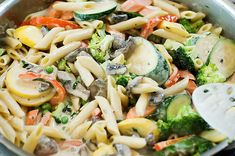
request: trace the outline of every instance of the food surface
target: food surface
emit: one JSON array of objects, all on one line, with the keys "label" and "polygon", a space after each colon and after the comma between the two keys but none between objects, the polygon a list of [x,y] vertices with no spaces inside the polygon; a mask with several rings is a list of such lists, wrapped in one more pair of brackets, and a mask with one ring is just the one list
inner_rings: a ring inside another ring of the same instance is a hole
[{"label": "food surface", "polygon": [[[44,10],[28,15],[22,23],[15,28],[11,28],[6,31],[7,35],[4,39],[5,46],[0,47],[0,133],[17,146],[27,152],[40,156],[52,155],[57,156],[139,156],[144,155],[167,156],[193,156],[202,154],[233,135],[226,131],[235,127],[228,124],[225,128],[213,129],[224,124],[216,120],[216,116],[223,117],[224,113],[215,106],[223,106],[224,111],[229,108],[229,116],[225,121],[233,121],[235,96],[232,89],[226,89],[227,83],[233,84],[235,80],[235,41],[222,36],[222,28],[207,21],[204,12],[195,12],[183,4],[168,0],[128,0],[124,1],[114,0],[69,0],[67,1],[56,1]],[[223,102],[225,97],[230,102],[214,104],[216,98]],[[219,83],[221,90],[214,89],[212,83]],[[210,89],[204,88],[205,84],[211,84]],[[210,99],[205,96],[211,94]],[[217,114],[213,114],[213,108]],[[198,92],[196,96],[193,91]]]}]

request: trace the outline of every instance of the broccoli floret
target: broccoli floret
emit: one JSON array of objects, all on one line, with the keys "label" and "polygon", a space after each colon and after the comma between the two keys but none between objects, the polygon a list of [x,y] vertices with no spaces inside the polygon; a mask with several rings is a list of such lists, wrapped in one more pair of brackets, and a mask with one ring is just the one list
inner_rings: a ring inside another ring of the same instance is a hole
[{"label": "broccoli floret", "polygon": [[159,140],[162,141],[160,140],[164,140],[168,139],[168,137],[172,134],[171,131],[170,124],[167,123],[161,120],[158,120],[157,123],[158,128],[160,131],[160,135]]},{"label": "broccoli floret", "polygon": [[201,20],[199,20],[193,23],[187,19],[183,18],[181,19],[179,19],[179,23],[183,25],[186,30],[190,33],[195,33],[199,30],[202,25],[204,25],[204,22]]},{"label": "broccoli floret", "polygon": [[191,113],[188,115],[180,117],[178,117],[174,119],[167,123],[171,126],[170,127],[172,134],[177,134],[179,136],[183,136],[193,134],[198,134],[204,130],[210,127],[208,125],[196,112],[192,113]]},{"label": "broccoli floret", "polygon": [[61,119],[63,110],[65,107],[66,106],[65,103],[61,103],[57,106],[56,110],[52,112],[52,115],[57,123],[61,123]]},{"label": "broccoli floret", "polygon": [[194,62],[191,56],[190,55],[191,52],[189,48],[188,50],[186,46],[184,47],[180,47],[176,50],[171,52],[171,56],[173,57],[173,61],[175,65],[179,68],[184,70],[188,70],[192,72],[196,71],[195,70]]},{"label": "broccoli floret", "polygon": [[106,35],[104,26],[100,29],[98,29],[97,28],[96,33],[93,34],[89,44],[90,51],[92,55],[96,61],[102,63],[109,58],[109,54],[112,44],[112,43],[114,39],[112,36],[108,35]]},{"label": "broccoli floret", "polygon": [[116,84],[119,85],[123,85],[121,86],[126,87],[128,83],[128,82],[130,79],[130,77],[125,75],[121,75],[117,77],[116,80]]},{"label": "broccoli floret", "polygon": [[198,134],[205,130],[209,128],[209,125],[195,112],[186,116],[180,117],[175,118],[175,119],[165,122],[164,122],[161,120],[158,121],[157,124],[160,130],[160,140],[166,140],[171,134],[175,134],[179,136],[183,136],[193,134]]},{"label": "broccoli floret", "polygon": [[167,120],[161,121],[163,120],[158,120],[157,124],[160,130],[160,140],[166,140],[171,134],[175,134],[179,136],[183,136],[193,134],[198,134],[206,129],[210,128],[209,127],[209,126],[199,115],[190,105],[182,107],[179,111],[174,119],[169,120],[165,121]]},{"label": "broccoli floret", "polygon": [[218,69],[215,64],[210,63],[207,65],[203,65],[203,67],[198,71],[197,76],[196,75],[198,85],[201,85],[209,83],[215,83],[224,82],[226,79],[226,77],[221,74],[218,70]]},{"label": "broccoli floret", "polygon": [[121,86],[126,87],[129,81],[130,80],[135,78],[136,77],[138,76],[136,75],[131,73],[128,75],[119,75],[115,77],[116,81],[117,86],[118,85],[123,85]]},{"label": "broccoli floret", "polygon": [[179,155],[179,153],[183,156],[187,156],[192,155],[199,154],[199,155],[208,150],[212,148],[213,147],[213,143],[210,141],[194,135],[190,137],[174,144],[160,151],[157,151],[156,154],[158,156],[174,156]]}]

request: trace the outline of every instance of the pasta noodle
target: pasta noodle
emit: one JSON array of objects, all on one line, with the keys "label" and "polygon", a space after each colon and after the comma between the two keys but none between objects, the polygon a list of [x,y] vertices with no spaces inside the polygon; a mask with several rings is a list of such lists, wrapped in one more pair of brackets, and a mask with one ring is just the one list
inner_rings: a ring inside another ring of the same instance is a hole
[{"label": "pasta noodle", "polygon": [[63,42],[64,45],[66,45],[72,42],[86,40],[86,39],[90,39],[94,30],[92,29],[83,29],[80,31],[66,36]]},{"label": "pasta noodle", "polygon": [[22,43],[18,40],[12,37],[6,37],[4,40],[7,45],[14,49],[20,49],[22,47]]},{"label": "pasta noodle", "polygon": [[108,97],[110,101],[111,105],[112,109],[113,107],[114,113],[115,115],[118,120],[123,120],[124,116],[123,118],[122,107],[121,100],[118,93],[116,89],[116,86],[114,86],[115,84],[115,80],[110,76],[108,76]]},{"label": "pasta noodle", "polygon": [[135,108],[136,106],[136,112],[138,116],[144,116],[145,110],[148,104],[150,96],[149,95],[144,93],[145,94],[141,94],[137,102]]},{"label": "pasta noodle", "polygon": [[198,14],[192,11],[184,11],[182,12],[181,12],[180,16],[181,14],[181,18],[183,18],[191,20],[196,18],[197,15]]},{"label": "pasta noodle", "polygon": [[147,23],[147,19],[142,17],[136,17],[129,20],[125,21],[124,21],[114,25],[110,25],[110,28],[118,31],[125,31],[130,29],[137,28]]},{"label": "pasta noodle", "polygon": [[33,153],[34,150],[39,141],[41,136],[42,136],[43,132],[43,128],[42,124],[40,124],[36,127],[35,128],[29,136],[26,141],[22,148],[24,148],[22,149],[30,153]]},{"label": "pasta noodle", "polygon": [[143,148],[146,144],[146,140],[143,138],[134,137],[126,136],[113,136],[112,139],[113,139],[113,143],[117,143],[124,144],[134,149],[139,149]]},{"label": "pasta noodle", "polygon": [[18,117],[24,117],[25,115],[25,114],[22,110],[18,103],[14,100],[7,90],[1,90],[0,88],[0,99],[3,100],[6,105],[12,114]]},{"label": "pasta noodle", "polygon": [[51,42],[52,42],[56,35],[57,34],[62,31],[64,30],[64,28],[56,27],[58,28],[54,28],[47,33],[40,42],[37,43],[34,47],[34,48],[42,50],[48,50],[50,46]]},{"label": "pasta noodle", "polygon": [[[55,127],[43,126],[42,131],[43,129],[43,134],[46,136],[57,139],[64,139],[68,138],[67,134]],[[25,126],[25,130],[29,133],[32,133],[34,130],[35,132],[36,126]]]},{"label": "pasta noodle", "polygon": [[15,130],[14,130],[8,122],[0,115],[0,126],[2,129],[5,135],[5,137],[13,143],[15,142],[16,134]]},{"label": "pasta noodle", "polygon": [[68,54],[73,51],[81,45],[81,43],[79,42],[74,42],[69,44],[68,44],[62,47],[57,49],[57,50],[50,54],[46,56],[42,59],[40,64],[43,66],[46,66],[51,65]]},{"label": "pasta noodle", "polygon": [[181,92],[185,90],[188,84],[189,80],[189,78],[187,77],[185,78],[174,85],[164,90],[164,94],[168,96],[170,95],[174,95]]},{"label": "pasta noodle", "polygon": [[11,59],[8,55],[4,55],[0,57],[0,66],[5,66],[9,64],[11,60]]},{"label": "pasta noodle", "polygon": [[23,57],[21,56],[20,56],[18,52],[15,50],[11,48],[7,48],[9,49],[6,49],[8,55],[11,59],[15,60],[19,60]]},{"label": "pasta noodle", "polygon": [[90,116],[92,112],[97,106],[98,105],[96,101],[95,100],[86,105],[82,111],[73,119],[67,127],[67,129],[70,133],[71,132],[79,125],[83,122]]},{"label": "pasta noodle", "polygon": [[87,87],[89,87],[94,80],[94,78],[90,72],[88,71],[90,70],[88,70],[81,65],[77,60],[75,63],[75,67],[78,71],[81,77],[81,78]]},{"label": "pasta noodle", "polygon": [[120,133],[117,127],[117,125],[115,117],[113,113],[113,111],[109,104],[109,102],[104,98],[100,96],[97,96],[95,97],[104,116],[104,118],[107,122],[107,128],[110,133],[114,135],[120,135]]},{"label": "pasta noodle", "polygon": [[212,30],[212,25],[213,24],[209,23],[204,25],[199,29],[198,34],[202,34],[206,32],[210,32],[211,28]]},{"label": "pasta noodle", "polygon": [[93,2],[76,2],[78,3],[74,2],[60,2],[55,4],[54,3],[53,8],[57,10],[70,11],[75,11],[80,9],[84,7],[88,7],[93,4],[95,3]]},{"label": "pasta noodle", "polygon": [[179,9],[172,5],[162,0],[153,0],[153,4],[158,7],[170,13],[171,14],[173,14],[179,17],[180,17]]},{"label": "pasta noodle", "polygon": [[72,138],[79,139],[83,138],[87,132],[92,123],[90,120],[89,122],[85,122],[75,128],[71,135],[72,135]]},{"label": "pasta noodle", "polygon": [[155,35],[162,37],[162,38],[174,40],[179,42],[182,43],[186,41],[186,38],[181,36],[177,34],[175,34],[171,32],[167,31],[163,29],[159,29],[157,30],[156,30],[152,33]]}]

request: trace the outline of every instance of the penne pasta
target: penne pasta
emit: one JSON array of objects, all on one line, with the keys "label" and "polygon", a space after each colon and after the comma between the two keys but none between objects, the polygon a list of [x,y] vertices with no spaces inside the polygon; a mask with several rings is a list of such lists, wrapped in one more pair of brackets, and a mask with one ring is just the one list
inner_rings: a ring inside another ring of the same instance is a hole
[{"label": "penne pasta", "polygon": [[114,114],[115,114],[117,120],[123,120],[124,116],[123,118],[122,107],[121,100],[118,93],[116,89],[115,80],[110,76],[107,77],[108,81],[108,98],[111,104],[112,109],[114,110]]},{"label": "penne pasta", "polygon": [[120,135],[120,133],[118,129],[116,121],[112,108],[110,106],[109,102],[105,98],[100,96],[96,96],[95,98],[97,101],[99,105],[104,116],[105,121],[107,121],[107,128],[110,133],[114,135]]},{"label": "penne pasta", "polygon": [[187,77],[185,78],[174,85],[170,87],[165,89],[163,92],[166,96],[174,95],[182,92],[186,89],[189,82],[189,78]]},{"label": "penne pasta", "polygon": [[[64,139],[68,138],[67,134],[64,132],[60,130],[56,127],[43,126],[42,130],[44,135],[52,138],[59,139]],[[29,132],[27,133],[31,133],[38,127],[34,126],[25,126],[25,131]]]},{"label": "penne pasta", "polygon": [[6,105],[12,114],[18,117],[20,117],[20,118],[25,116],[25,114],[19,105],[12,97],[7,90],[1,90],[0,88],[0,98]]},{"label": "penne pasta", "polygon": [[78,63],[82,66],[88,70],[98,78],[103,79],[105,79],[105,73],[101,66],[92,58],[88,56],[81,56],[77,57],[77,60],[75,64]]},{"label": "penne pasta", "polygon": [[147,23],[147,18],[140,17],[136,17],[131,19],[130,19],[126,21],[124,21],[114,25],[110,25],[110,28],[118,31],[124,31],[129,30],[135,28],[137,28]]},{"label": "penne pasta", "polygon": [[95,3],[93,2],[59,2],[55,4],[54,3],[53,8],[57,10],[70,11],[76,11],[85,7],[89,7]]},{"label": "penne pasta", "polygon": [[16,134],[15,130],[14,130],[10,124],[0,115],[0,127],[2,128],[2,132],[3,131],[6,138],[13,143],[15,142]]},{"label": "penne pasta", "polygon": [[181,36],[177,34],[175,34],[171,32],[167,31],[163,29],[157,29],[159,30],[155,30],[153,33],[154,35],[162,37],[162,38],[174,40],[178,42],[182,43],[186,41],[186,38]]},{"label": "penne pasta", "polygon": [[116,143],[118,143],[123,144],[128,146],[134,149],[139,149],[143,148],[146,144],[146,140],[143,138],[134,137],[128,136],[114,136],[112,137],[114,145]]},{"label": "penne pasta", "polygon": [[88,130],[92,123],[90,120],[89,122],[85,122],[81,124],[75,128],[71,135],[72,137],[72,138],[76,139],[80,139],[84,138],[84,137],[86,134],[87,132],[88,134]]},{"label": "penne pasta", "polygon": [[210,32],[211,28],[212,30],[212,25],[213,24],[209,23],[204,25],[199,29],[200,30],[196,33],[201,34],[202,34],[206,32]]},{"label": "penne pasta", "polygon": [[81,29],[80,31],[72,34],[67,35],[64,39],[63,44],[66,45],[72,42],[81,41],[88,39],[90,39],[93,33],[94,29]]},{"label": "penne pasta", "polygon": [[18,40],[12,37],[6,37],[4,40],[7,45],[13,49],[20,49],[22,47],[22,43]]},{"label": "penne pasta", "polygon": [[136,104],[135,109],[136,107],[136,112],[138,116],[144,116],[146,108],[149,102],[149,98],[150,98],[149,94],[144,94],[146,93],[142,94],[141,94]]},{"label": "penne pasta", "polygon": [[179,9],[176,7],[170,4],[163,0],[153,0],[153,5],[158,7],[161,8],[161,9],[166,11],[170,13],[171,14],[173,14],[179,17],[180,17]]},{"label": "penne pasta", "polygon": [[94,81],[94,77],[92,75],[89,71],[90,70],[88,70],[81,65],[77,60],[75,63],[75,67],[78,71],[81,77],[81,78],[87,87],[89,87],[92,83]]},{"label": "penne pasta", "polygon": [[58,27],[51,29],[41,40],[41,41],[37,43],[34,47],[35,48],[41,50],[48,50],[50,46],[50,45],[55,37],[58,33],[64,30],[64,28]]},{"label": "penne pasta", "polygon": [[86,105],[81,111],[70,123],[67,127],[67,131],[69,131],[71,133],[76,127],[82,123],[91,116],[92,111],[98,106],[97,102],[95,100],[91,102]]},{"label": "penne pasta", "polygon": [[77,49],[81,44],[80,42],[74,42],[69,44],[68,44],[60,48],[56,49],[56,51],[55,51],[52,53],[51,53],[43,58],[40,63],[43,66],[48,66],[53,64],[57,61],[65,56],[71,52]]},{"label": "penne pasta", "polygon": [[43,128],[42,124],[40,124],[36,127],[35,128],[29,136],[25,142],[22,148],[24,148],[22,149],[30,153],[33,153],[43,133]]}]

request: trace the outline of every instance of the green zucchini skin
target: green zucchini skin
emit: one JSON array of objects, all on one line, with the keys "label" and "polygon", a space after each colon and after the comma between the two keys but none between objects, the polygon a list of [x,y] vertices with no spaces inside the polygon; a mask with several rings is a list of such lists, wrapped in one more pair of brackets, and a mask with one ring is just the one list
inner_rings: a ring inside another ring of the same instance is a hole
[{"label": "green zucchini skin", "polygon": [[160,85],[164,84],[168,79],[170,75],[170,71],[169,66],[167,62],[162,55],[162,53],[161,55],[155,47],[156,51],[156,56],[158,59],[158,63],[155,69],[146,75],[146,76],[151,78],[156,81]]},{"label": "green zucchini skin", "polygon": [[229,39],[224,38],[220,38],[219,40],[213,48],[210,54],[208,59],[208,63],[210,63],[215,64],[218,69],[219,72],[225,76],[225,78],[227,78],[231,76],[235,71],[235,41],[233,41]]},{"label": "green zucchini skin", "polygon": [[[145,46],[144,47],[141,52],[142,56],[144,56],[147,54],[151,54],[151,57],[155,57],[154,58],[156,62],[151,62],[155,64],[154,65],[151,69],[142,69],[144,70],[138,73],[133,72],[133,73],[141,76],[145,76],[150,78],[156,81],[159,85],[163,85],[168,79],[170,75],[170,68],[166,60],[153,44],[147,40],[141,37],[134,37],[134,43],[135,41],[136,45],[141,44],[141,46]],[[132,58],[131,64],[135,65],[135,60],[134,62]],[[135,50],[139,49],[137,47],[132,54],[135,55]],[[142,61],[148,61],[145,59],[149,58],[147,57]],[[127,62],[131,62],[128,60],[127,58]]]},{"label": "green zucchini skin", "polygon": [[103,18],[108,15],[115,11],[117,6],[115,6],[115,7],[109,10],[103,12],[90,14],[83,14],[78,12],[74,12],[74,18],[77,20],[84,21],[97,20]]}]

